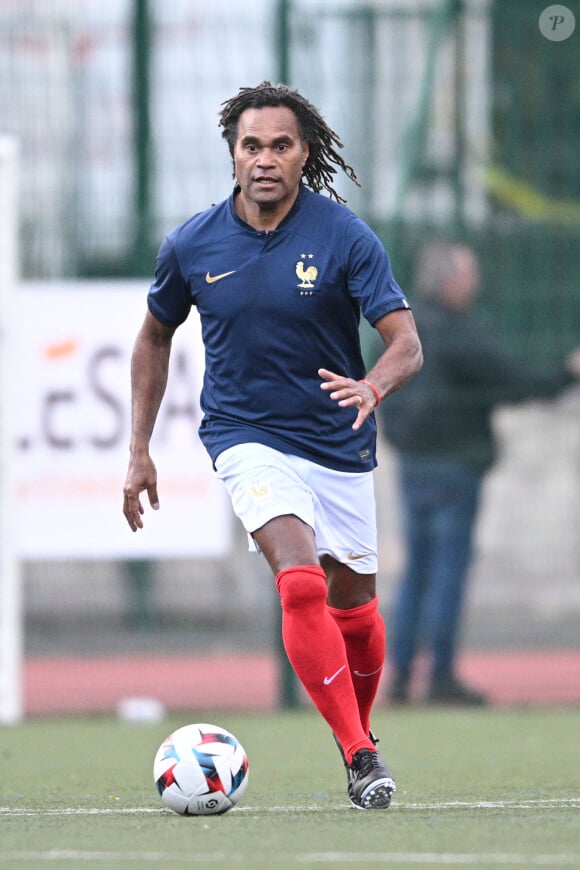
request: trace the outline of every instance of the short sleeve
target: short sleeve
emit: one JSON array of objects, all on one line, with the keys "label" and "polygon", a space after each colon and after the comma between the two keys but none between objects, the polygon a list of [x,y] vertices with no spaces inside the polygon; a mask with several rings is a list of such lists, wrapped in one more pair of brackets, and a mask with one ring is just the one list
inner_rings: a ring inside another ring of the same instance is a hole
[{"label": "short sleeve", "polygon": [[383,316],[393,311],[410,307],[407,299],[394,277],[389,258],[380,240],[366,224],[357,217],[350,222],[347,233],[348,264],[347,269],[349,291],[354,299],[360,304],[363,315],[372,325]]},{"label": "short sleeve", "polygon": [[189,314],[192,302],[188,287],[180,268],[175,247],[175,232],[166,237],[161,246],[156,261],[155,279],[150,288],[147,299],[149,309],[156,319],[167,325],[174,326],[178,325],[185,321]]}]

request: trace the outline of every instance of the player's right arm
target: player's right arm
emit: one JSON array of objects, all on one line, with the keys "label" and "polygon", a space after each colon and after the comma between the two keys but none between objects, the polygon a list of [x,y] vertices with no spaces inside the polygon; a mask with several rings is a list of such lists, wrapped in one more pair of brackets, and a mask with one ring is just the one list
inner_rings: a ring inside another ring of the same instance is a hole
[{"label": "player's right arm", "polygon": [[157,472],[149,453],[149,444],[162,399],[166,388],[172,339],[175,329],[160,322],[148,311],[136,339],[131,360],[131,431],[129,464],[123,491],[123,512],[132,531],[143,527],[142,516],[144,510],[139,495],[146,490],[152,509],[159,509],[157,489]]}]

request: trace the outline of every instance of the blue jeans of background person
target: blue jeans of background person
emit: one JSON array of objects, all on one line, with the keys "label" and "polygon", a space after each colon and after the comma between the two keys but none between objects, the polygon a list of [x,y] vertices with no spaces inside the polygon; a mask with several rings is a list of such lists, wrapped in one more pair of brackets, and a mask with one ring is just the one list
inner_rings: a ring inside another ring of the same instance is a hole
[{"label": "blue jeans of background person", "polygon": [[461,463],[445,459],[411,458],[407,456],[399,459],[400,486],[404,512],[404,532],[407,555],[406,567],[395,600],[392,616],[390,651],[395,669],[402,676],[408,675],[419,647],[424,645],[432,656],[432,677],[444,676],[453,674],[455,651],[467,577],[472,555],[473,532],[480,498],[482,474]]}]

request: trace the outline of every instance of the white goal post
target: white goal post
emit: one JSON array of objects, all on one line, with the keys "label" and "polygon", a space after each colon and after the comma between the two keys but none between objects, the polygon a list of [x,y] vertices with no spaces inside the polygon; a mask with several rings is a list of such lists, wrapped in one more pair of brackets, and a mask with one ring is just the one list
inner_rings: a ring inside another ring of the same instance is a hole
[{"label": "white goal post", "polygon": [[19,274],[18,233],[18,169],[19,157],[17,140],[13,137],[0,134],[0,724],[11,724],[19,721],[23,715],[22,684],[22,611],[19,564],[15,549],[12,519],[15,507],[13,465],[15,442],[14,419],[14,373],[18,369],[14,364],[11,320],[12,302]]}]

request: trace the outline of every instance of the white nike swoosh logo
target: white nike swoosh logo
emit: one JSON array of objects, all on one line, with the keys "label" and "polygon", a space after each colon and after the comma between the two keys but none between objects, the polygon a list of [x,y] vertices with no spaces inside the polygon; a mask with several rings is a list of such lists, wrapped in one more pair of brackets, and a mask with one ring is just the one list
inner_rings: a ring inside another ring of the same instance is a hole
[{"label": "white nike swoosh logo", "polygon": [[325,677],[323,681],[324,685],[330,685],[335,679],[346,667],[346,665],[342,665],[332,676],[329,677]]},{"label": "white nike swoosh logo", "polygon": [[380,672],[381,671],[383,666],[382,665],[374,671],[370,673],[363,673],[356,670],[354,670],[354,675],[361,677],[369,677],[374,675]]},{"label": "white nike swoosh logo", "polygon": [[208,271],[206,274],[205,279],[208,284],[211,284],[220,280],[230,275],[234,274],[236,270],[232,270],[225,273],[219,274],[212,277]]}]

